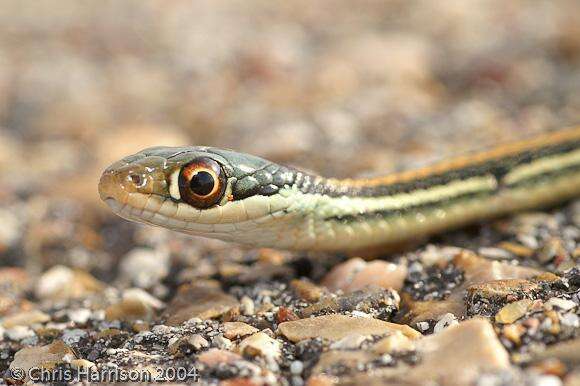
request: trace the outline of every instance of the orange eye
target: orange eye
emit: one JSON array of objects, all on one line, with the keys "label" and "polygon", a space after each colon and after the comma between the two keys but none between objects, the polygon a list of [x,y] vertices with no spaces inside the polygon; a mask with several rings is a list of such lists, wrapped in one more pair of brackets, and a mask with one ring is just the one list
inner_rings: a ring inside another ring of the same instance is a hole
[{"label": "orange eye", "polygon": [[192,161],[183,167],[180,172],[178,184],[181,197],[185,202],[197,208],[201,209],[210,207],[216,204],[222,199],[226,186],[226,178],[221,166],[211,158],[201,157]]}]

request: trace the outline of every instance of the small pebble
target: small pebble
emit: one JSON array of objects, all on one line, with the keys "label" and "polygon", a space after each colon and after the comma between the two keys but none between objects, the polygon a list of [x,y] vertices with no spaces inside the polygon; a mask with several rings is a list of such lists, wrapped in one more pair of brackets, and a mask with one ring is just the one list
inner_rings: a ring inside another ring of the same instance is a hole
[{"label": "small pebble", "polygon": [[61,338],[64,343],[70,346],[71,346],[78,343],[83,337],[87,336],[87,332],[83,330],[79,329],[73,329],[69,330],[65,330]]},{"label": "small pebble", "polygon": [[483,247],[478,250],[479,254],[483,256],[491,259],[500,260],[504,260],[513,259],[514,256],[508,251],[504,249],[489,247]]},{"label": "small pebble", "polygon": [[243,315],[253,315],[255,311],[254,303],[252,299],[247,296],[243,296],[240,301],[241,305],[240,306],[240,310]]},{"label": "small pebble", "polygon": [[27,326],[16,326],[5,330],[4,335],[9,339],[14,341],[18,341],[22,340],[26,338],[34,337],[35,335],[34,331],[29,327]]},{"label": "small pebble", "polygon": [[575,302],[570,300],[554,297],[553,297],[544,303],[547,309],[558,308],[562,310],[567,311],[572,309],[578,306]]},{"label": "small pebble", "polygon": [[416,323],[416,326],[419,331],[423,331],[423,332],[428,330],[429,328],[429,323],[424,321]]},{"label": "small pebble", "polygon": [[534,379],[533,386],[561,386],[563,385],[561,380],[559,377],[551,375],[539,375]]},{"label": "small pebble", "polygon": [[560,322],[563,325],[569,326],[575,328],[576,328],[580,327],[580,318],[577,314],[571,313],[566,313],[561,317]]},{"label": "small pebble", "polygon": [[[292,386],[303,386],[304,384],[304,380],[299,376],[294,375],[291,379],[291,382]],[[316,383],[310,382],[309,381],[309,385],[316,386],[323,386],[321,385],[317,385]],[[329,384],[328,386],[330,386]]]},{"label": "small pebble", "polygon": [[447,313],[442,316],[439,319],[434,328],[434,333],[437,333],[450,326],[458,324],[458,323],[457,319],[455,315],[451,313]]},{"label": "small pebble", "polygon": [[303,362],[299,361],[293,361],[290,366],[290,372],[294,375],[298,375],[302,374],[304,367],[304,366]]},{"label": "small pebble", "polygon": [[232,346],[232,341],[226,338],[222,335],[216,335],[212,340],[212,345],[220,349],[230,349]]},{"label": "small pebble", "polygon": [[340,350],[354,350],[360,348],[363,343],[367,338],[366,336],[359,334],[355,333],[348,335],[341,339],[337,341],[332,343],[330,346],[331,349]]},{"label": "small pebble", "polygon": [[533,303],[533,301],[528,299],[524,299],[505,305],[496,315],[494,320],[498,323],[507,324],[512,323],[524,316],[527,312]]},{"label": "small pebble", "polygon": [[120,265],[120,269],[123,276],[131,281],[136,286],[142,288],[148,288],[160,282],[169,272],[169,257],[167,253],[156,250],[141,248],[135,248],[122,258]]},{"label": "small pebble", "polygon": [[188,338],[188,342],[194,349],[198,351],[204,348],[205,348],[209,347],[209,343],[202,335],[198,334],[194,334],[194,335]]},{"label": "small pebble", "polygon": [[275,359],[281,357],[281,343],[277,340],[269,336],[263,332],[258,332],[244,339],[239,346],[240,353],[251,357],[258,356]]},{"label": "small pebble", "polygon": [[77,324],[85,324],[90,319],[92,314],[91,310],[82,308],[84,309],[80,309],[70,310],[67,313],[68,318],[73,322]]}]

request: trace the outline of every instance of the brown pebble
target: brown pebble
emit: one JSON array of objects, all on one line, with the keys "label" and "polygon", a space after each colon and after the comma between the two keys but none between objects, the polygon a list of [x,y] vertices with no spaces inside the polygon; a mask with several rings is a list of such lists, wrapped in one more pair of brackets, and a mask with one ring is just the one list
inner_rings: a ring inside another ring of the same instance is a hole
[{"label": "brown pebble", "polygon": [[567,258],[568,254],[565,248],[561,239],[556,237],[553,237],[546,241],[546,242],[537,254],[537,258],[540,263],[545,264],[555,259],[562,259]]},{"label": "brown pebble", "polygon": [[530,367],[541,374],[552,375],[562,378],[566,374],[567,370],[567,366],[561,361],[557,359],[553,358],[549,358],[538,363]]},{"label": "brown pebble", "polygon": [[274,339],[264,332],[258,332],[244,339],[239,345],[239,352],[248,357],[253,357],[258,356],[272,358],[280,358],[282,345],[278,340]]},{"label": "brown pebble", "polygon": [[324,292],[322,289],[309,281],[302,279],[295,279],[290,282],[290,285],[294,292],[301,298],[309,302],[315,302],[320,299]]},{"label": "brown pebble", "polygon": [[137,333],[147,331],[149,331],[151,326],[150,325],[149,323],[141,321],[136,321],[138,322],[133,323],[132,327],[133,331]]},{"label": "brown pebble", "polygon": [[367,262],[359,258],[353,258],[339,265],[331,270],[323,280],[323,284],[332,291],[340,289],[346,292],[350,292],[362,289],[369,286],[375,286],[397,290],[401,289],[407,274],[407,266],[403,264],[396,264],[379,260]]},{"label": "brown pebble", "polygon": [[518,301],[510,303],[501,308],[499,312],[495,316],[495,320],[497,323],[506,324],[512,323],[524,316],[526,314],[533,302],[532,300],[527,299],[523,299]]},{"label": "brown pebble", "polygon": [[292,310],[286,307],[280,307],[277,313],[276,314],[276,319],[278,323],[281,323],[291,321],[298,320],[299,318]]},{"label": "brown pebble", "polygon": [[255,333],[259,331],[258,329],[245,323],[241,322],[225,322],[224,325],[224,336],[229,339],[235,339],[249,335]]},{"label": "brown pebble", "polygon": [[10,291],[18,291],[25,290],[30,284],[30,278],[28,274],[24,269],[16,267],[2,267],[0,270],[0,282],[5,286],[5,290]]},{"label": "brown pebble", "polygon": [[397,331],[380,340],[372,346],[372,351],[378,354],[383,354],[388,353],[409,351],[414,349],[415,345],[413,341],[401,333]]},{"label": "brown pebble", "polygon": [[522,325],[514,324],[509,324],[504,327],[503,332],[506,338],[507,338],[511,341],[518,346],[521,344],[521,337],[526,330],[525,329]]},{"label": "brown pebble", "polygon": [[497,302],[505,303],[520,299],[526,295],[528,296],[533,293],[539,292],[541,288],[538,284],[529,280],[521,279],[505,279],[501,280],[496,280],[470,286],[467,290],[468,298],[475,297],[479,297]]},{"label": "brown pebble", "polygon": [[56,328],[46,328],[42,327],[35,330],[36,335],[40,338],[44,339],[48,341],[51,341],[55,339],[60,336],[62,331]]},{"label": "brown pebble", "polygon": [[105,287],[103,283],[93,277],[90,273],[79,270],[74,270],[64,266],[57,265],[44,272],[35,284],[35,294],[37,298],[42,299],[60,300],[69,299],[78,299],[86,297],[91,294],[102,292]]},{"label": "brown pebble", "polygon": [[118,303],[109,306],[105,311],[106,320],[111,321],[118,320],[130,322],[140,320],[148,321],[152,320],[154,313],[153,309],[143,302],[138,299],[128,298],[130,299],[124,299]]},{"label": "brown pebble", "polygon": [[209,347],[209,343],[203,336],[198,334],[193,334],[195,335],[186,336],[179,339],[179,340],[168,347],[168,351],[171,355],[178,356],[187,355],[192,352],[196,352],[208,347]]},{"label": "brown pebble", "polygon": [[267,248],[262,248],[258,250],[258,261],[262,263],[276,265],[283,265],[286,260],[286,255],[282,252],[278,250]]},{"label": "brown pebble", "polygon": [[233,307],[227,311],[223,314],[222,319],[225,322],[229,322],[234,321],[240,316],[241,310],[240,312],[240,307]]},{"label": "brown pebble", "polygon": [[239,302],[233,297],[225,293],[220,288],[209,288],[202,286],[186,284],[179,287],[178,292],[165,311],[163,315],[167,320],[166,324],[173,326],[178,325],[192,318],[209,319],[221,316],[235,308],[239,308]]},{"label": "brown pebble", "polygon": [[31,310],[7,316],[2,320],[2,326],[5,328],[10,328],[16,326],[30,326],[34,324],[41,324],[50,321],[50,316],[39,310]]},{"label": "brown pebble", "polygon": [[534,254],[534,250],[530,248],[518,243],[508,242],[502,242],[498,244],[498,247],[504,249],[517,256],[520,257],[524,258],[532,256]]},{"label": "brown pebble", "polygon": [[109,328],[101,331],[96,335],[96,339],[108,339],[116,337],[116,336],[125,334],[124,332],[118,329],[113,328]]},{"label": "brown pebble", "polygon": [[221,363],[228,364],[243,360],[243,359],[240,355],[230,351],[219,349],[214,348],[207,351],[201,353],[198,357],[198,361],[201,363],[211,367],[217,365]]},{"label": "brown pebble", "polygon": [[414,339],[418,338],[422,336],[419,332],[406,325],[391,323],[372,318],[362,317],[353,317],[345,315],[336,314],[332,314],[282,323],[278,327],[279,332],[291,341],[296,342],[307,339],[319,337],[334,341],[339,340],[350,334],[357,333],[363,335],[385,335],[394,331],[399,331],[409,338]]},{"label": "brown pebble", "polygon": [[540,321],[536,318],[528,318],[522,322],[522,325],[526,327],[530,330],[531,330],[530,333],[531,333],[535,332],[540,324]]},{"label": "brown pebble", "polygon": [[398,310],[400,301],[400,297],[396,291],[379,287],[368,287],[363,289],[348,293],[342,296],[331,296],[323,297],[320,301],[305,308],[301,311],[302,317],[308,317],[316,314],[325,313],[340,313],[348,311],[359,311],[376,316],[377,310],[386,315],[392,314]]}]

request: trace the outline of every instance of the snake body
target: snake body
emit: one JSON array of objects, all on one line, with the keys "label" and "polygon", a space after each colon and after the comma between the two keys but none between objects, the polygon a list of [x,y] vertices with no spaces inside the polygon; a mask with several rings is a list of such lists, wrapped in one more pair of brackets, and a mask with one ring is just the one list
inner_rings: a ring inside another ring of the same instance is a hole
[{"label": "snake body", "polygon": [[372,179],[339,179],[326,178],[274,163],[259,157],[211,147],[156,147],[147,149],[118,161],[104,171],[99,184],[100,197],[119,215],[127,219],[168,228],[181,232],[256,246],[298,250],[352,250],[391,245],[426,236],[479,221],[523,210],[552,205],[580,195],[580,126],[444,162],[425,168]]}]

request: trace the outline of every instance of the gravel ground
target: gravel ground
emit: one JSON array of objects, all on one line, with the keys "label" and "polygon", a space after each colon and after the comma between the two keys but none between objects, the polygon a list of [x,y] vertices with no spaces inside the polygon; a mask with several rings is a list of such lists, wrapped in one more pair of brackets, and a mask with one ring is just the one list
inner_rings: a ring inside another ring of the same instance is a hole
[{"label": "gravel ground", "polygon": [[168,381],[230,385],[423,384],[430,381],[443,385],[577,385],[580,381],[580,201],[547,211],[527,213],[440,236],[408,250],[368,262],[356,256],[254,250],[210,240],[188,238],[164,230],[131,224],[111,214],[98,198],[96,186],[101,171],[114,160],[151,145],[201,144],[233,148],[336,177],[373,175],[419,166],[441,158],[580,122],[580,4],[576,1],[364,1],[356,3],[334,0],[280,4],[262,1],[35,1],[4,0],[0,9],[0,300],[0,371],[7,383],[21,383],[39,375],[33,368],[47,369],[62,380],[82,373],[136,376]]}]

